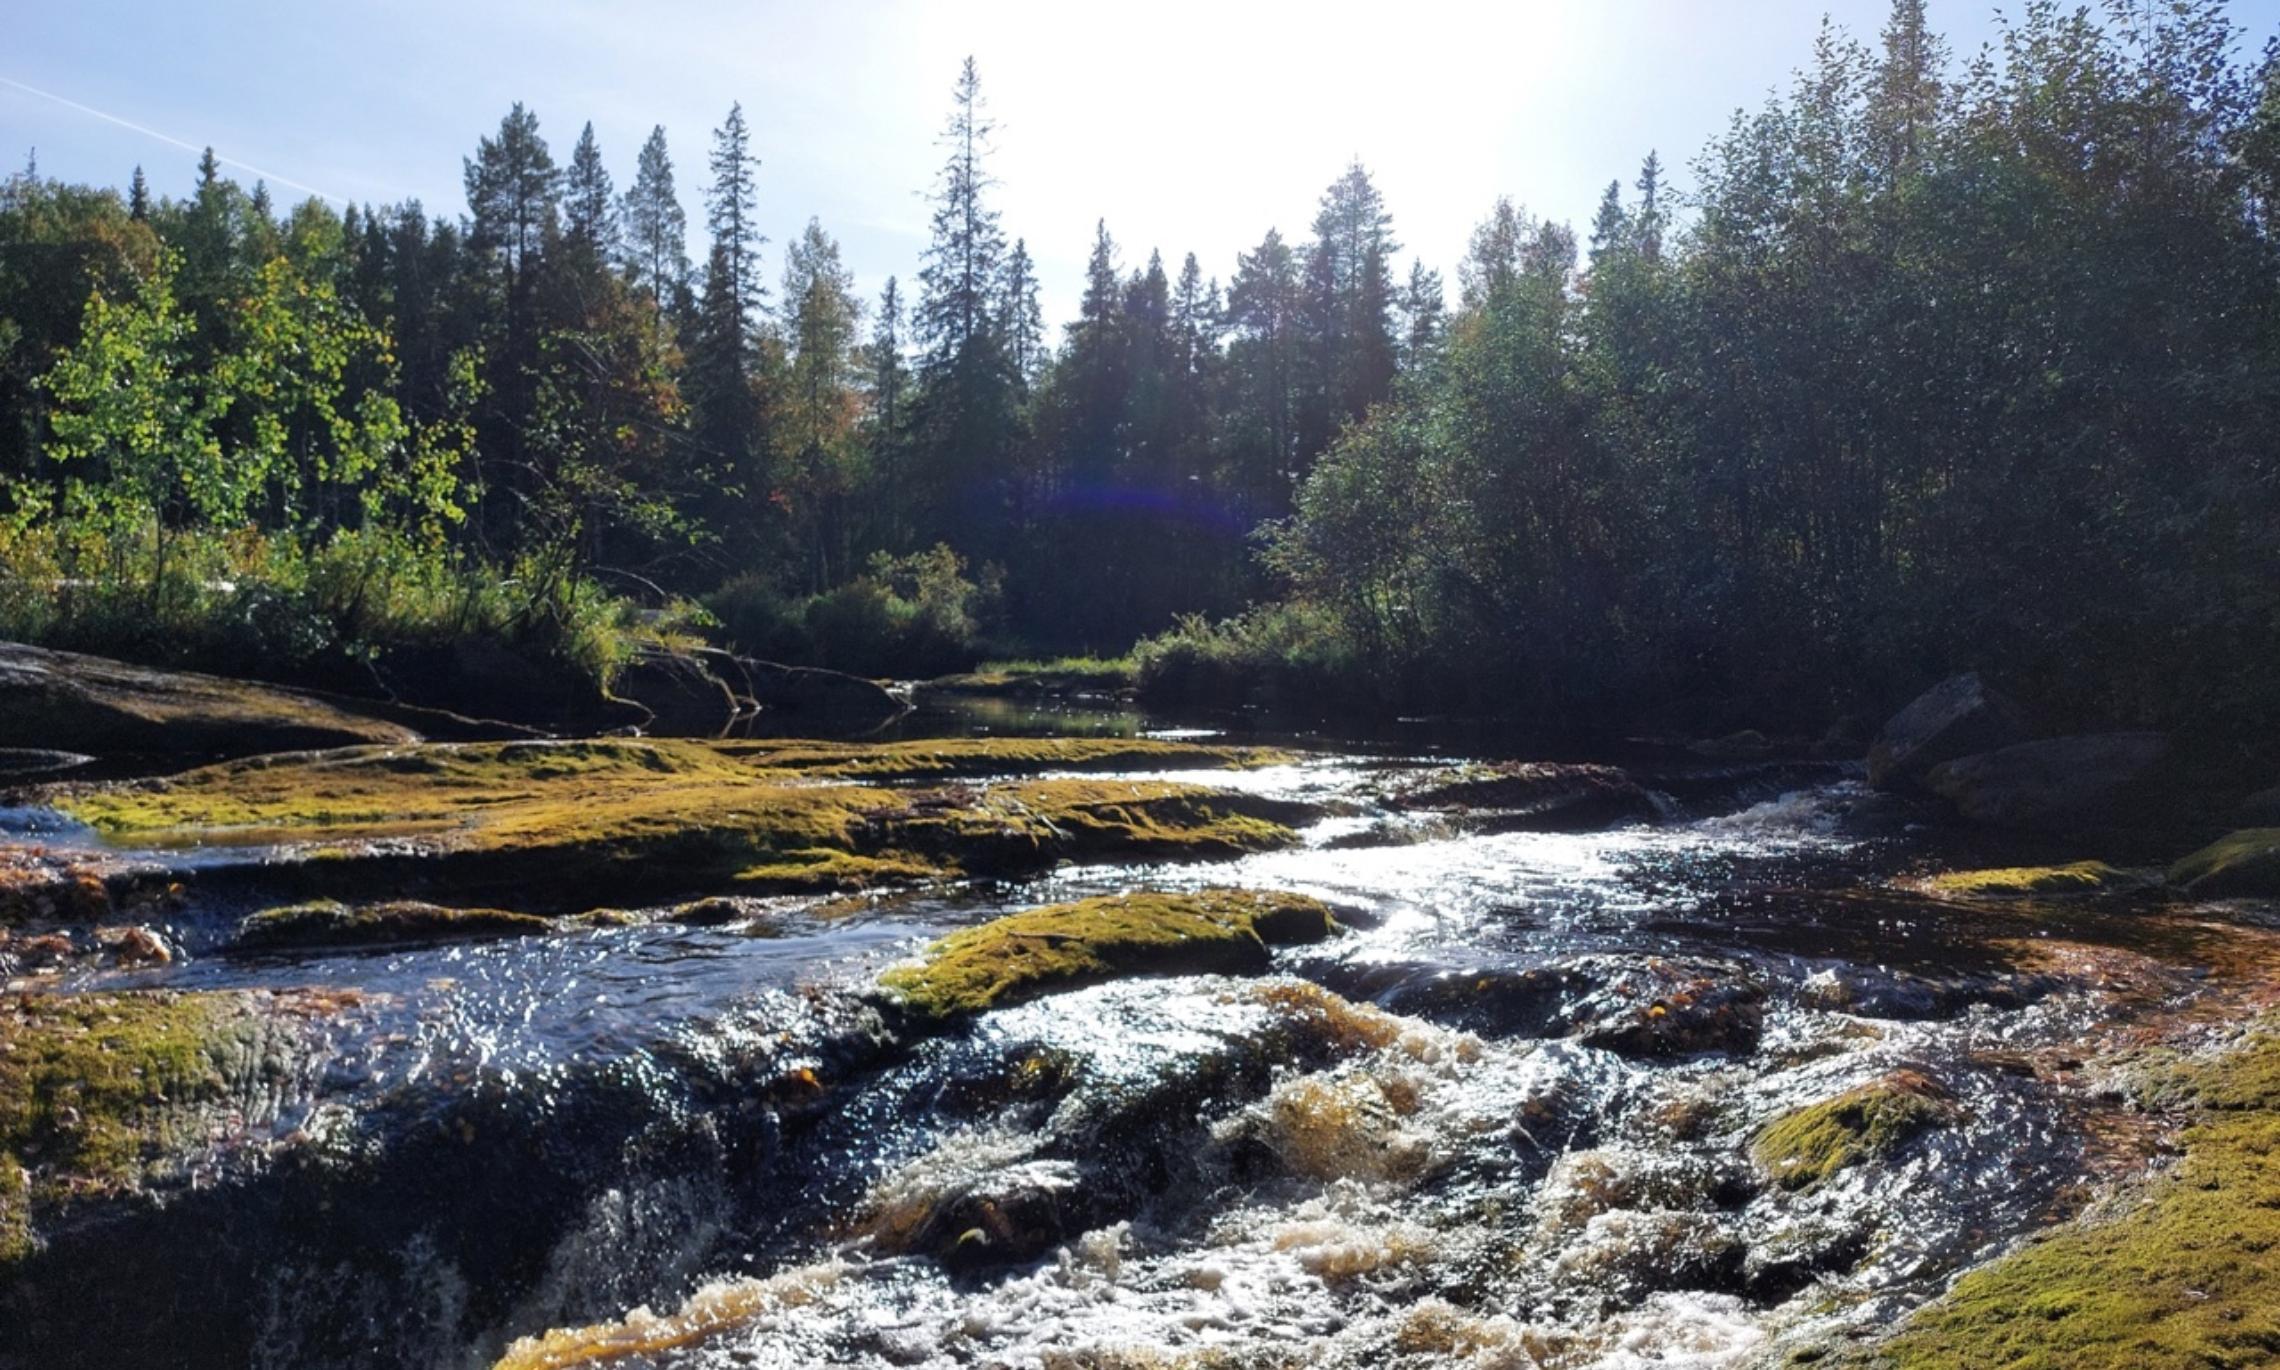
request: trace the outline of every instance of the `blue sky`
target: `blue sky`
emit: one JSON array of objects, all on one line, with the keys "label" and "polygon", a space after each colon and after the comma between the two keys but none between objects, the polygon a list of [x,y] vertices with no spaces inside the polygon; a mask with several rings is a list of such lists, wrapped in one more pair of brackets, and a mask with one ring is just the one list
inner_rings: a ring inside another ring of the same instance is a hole
[{"label": "blue sky", "polygon": [[[1808,57],[1822,14],[1873,40],[1886,0],[1508,0],[1504,3],[1162,3],[1132,7],[1059,3],[592,3],[552,0],[306,4],[258,0],[15,0],[0,51],[0,156],[15,164],[34,146],[45,174],[121,186],[138,162],[161,194],[187,191],[198,145],[269,174],[281,202],[308,186],[339,202],[421,198],[431,213],[461,211],[460,159],[518,98],[537,112],[560,161],[590,118],[621,189],[650,126],[665,124],[693,224],[699,221],[708,133],[739,99],[754,127],[770,277],[781,245],[814,214],[839,238],[865,292],[915,269],[950,86],[963,55],[975,54],[998,129],[999,200],[1010,233],[1026,237],[1041,266],[1049,321],[1068,318],[1095,219],[1105,217],[1131,267],[1159,246],[1174,269],[1187,250],[1221,278],[1270,225],[1301,237],[1322,187],[1357,155],[1379,179],[1406,247],[1450,276],[1470,228],[1499,193],[1582,228],[1609,178],[1630,179],[1651,147],[1677,175],[1739,106],[1754,105]],[[1987,0],[1933,0],[1933,19],[1962,55],[1994,33]],[[2280,23],[2280,0],[2240,0],[2233,12],[2259,45]]]}]

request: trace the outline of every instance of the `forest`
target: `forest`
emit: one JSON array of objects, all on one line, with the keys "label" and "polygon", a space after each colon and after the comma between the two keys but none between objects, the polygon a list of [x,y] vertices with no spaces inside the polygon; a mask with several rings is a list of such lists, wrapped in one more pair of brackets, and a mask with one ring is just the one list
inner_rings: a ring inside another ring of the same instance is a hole
[{"label": "forest", "polygon": [[1825,28],[1789,89],[1733,121],[1677,175],[1646,151],[1580,232],[1499,198],[1445,276],[1402,251],[1394,214],[1361,164],[1336,172],[1300,233],[1272,229],[1229,261],[1122,245],[1100,225],[1075,320],[1048,331],[1029,245],[992,205],[994,128],[972,59],[953,82],[924,256],[873,299],[859,298],[826,225],[773,245],[758,234],[766,139],[733,107],[704,147],[702,233],[686,222],[666,130],[650,133],[630,186],[614,186],[589,123],[574,141],[519,103],[464,157],[466,207],[281,205],[205,158],[189,199],[52,181],[30,164],[0,187],[0,637],[409,696],[470,641],[567,668],[598,691],[641,645],[713,640],[768,659],[900,677],[962,670],[989,656],[1101,655],[1161,705],[1522,716],[1577,729],[1803,727],[1882,707],[1952,669],[1992,671],[2060,724],[2166,727],[2213,755],[2268,762],[2280,709],[2280,329],[2280,66],[2214,0],[2023,6],[1984,52],[1950,53],[1917,0],[1897,0],[1878,36]]}]

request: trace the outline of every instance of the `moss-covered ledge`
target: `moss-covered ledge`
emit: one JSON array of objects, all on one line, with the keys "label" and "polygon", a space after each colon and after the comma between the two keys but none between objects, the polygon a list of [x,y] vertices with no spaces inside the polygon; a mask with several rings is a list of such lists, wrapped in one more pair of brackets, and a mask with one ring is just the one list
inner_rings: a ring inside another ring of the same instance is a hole
[{"label": "moss-covered ledge", "polygon": [[2103,1214],[2071,1224],[1959,1280],[1946,1297],[1922,1310],[1870,1359],[1899,1370],[1967,1370],[1998,1366],[2029,1370],[2200,1370],[2271,1365],[2280,1359],[2280,1028],[2268,1024],[2224,1056],[2182,1067],[2154,1091],[2153,1104],[2187,1111],[2181,1162]]},{"label": "moss-covered ledge", "polygon": [[[1249,764],[1261,758],[1237,748],[1205,751],[1119,741],[1017,739],[1008,747],[970,738],[923,745],[739,744],[624,740],[358,748],[282,755],[196,769],[165,780],[52,789],[50,802],[124,843],[254,849],[281,845],[296,860],[276,873],[310,895],[411,888],[442,903],[483,903],[482,896],[512,888],[516,907],[592,907],[616,895],[833,891],[928,878],[1029,875],[1062,861],[1227,856],[1289,844],[1303,807],[1269,797],[1172,780],[1038,774],[1118,765]],[[1029,774],[980,786],[940,779],[961,767],[982,765]],[[917,775],[939,783],[884,784]]]},{"label": "moss-covered ledge", "polygon": [[1272,946],[1320,941],[1336,929],[1329,908],[1317,900],[1297,894],[1217,889],[1174,893],[1139,893],[1095,898],[1022,911],[948,936],[927,947],[917,963],[888,971],[880,984],[922,1017],[945,1018],[982,1012],[1058,991],[1127,975],[1199,973],[1255,974],[1270,967]]},{"label": "moss-covered ledge", "polygon": [[266,1009],[269,996],[234,991],[0,995],[0,1267],[26,1253],[33,1241],[35,1211],[93,1194],[112,1193],[136,1187],[150,1169],[203,1143],[202,1112],[284,1074],[292,1022]]}]

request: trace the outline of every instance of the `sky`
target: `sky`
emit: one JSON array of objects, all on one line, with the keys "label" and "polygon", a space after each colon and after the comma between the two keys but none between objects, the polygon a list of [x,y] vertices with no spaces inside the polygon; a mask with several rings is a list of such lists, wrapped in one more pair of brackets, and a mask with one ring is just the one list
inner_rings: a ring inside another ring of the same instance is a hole
[{"label": "sky", "polygon": [[[158,194],[188,193],[199,147],[211,144],[241,182],[267,177],[280,204],[317,192],[338,205],[419,198],[431,214],[463,212],[461,160],[517,99],[534,111],[560,163],[589,119],[621,191],[652,125],[665,125],[700,261],[704,161],[712,130],[739,100],[753,128],[768,277],[811,215],[837,238],[864,294],[916,271],[952,84],[964,56],[975,57],[996,131],[995,193],[1009,236],[1024,237],[1038,262],[1049,323],[1072,318],[1096,220],[1105,219],[1129,270],[1160,248],[1172,272],[1189,250],[1222,281],[1270,226],[1303,238],[1323,188],[1355,158],[1372,170],[1408,252],[1451,279],[1471,228],[1499,195],[1584,230],[1609,180],[1633,181],[1644,154],[1655,149],[1682,187],[1695,154],[1743,107],[1756,107],[1808,57],[1823,16],[1873,41],[1888,0],[1436,0],[1110,4],[890,0],[592,3],[581,0],[344,0],[10,0],[0,44],[0,159],[16,164],[33,148],[43,175],[122,187],[139,163]],[[1932,18],[1960,57],[1994,35],[1992,0],[1932,0]],[[2280,26],[2280,0],[2236,0],[2232,13],[2258,46]]]}]

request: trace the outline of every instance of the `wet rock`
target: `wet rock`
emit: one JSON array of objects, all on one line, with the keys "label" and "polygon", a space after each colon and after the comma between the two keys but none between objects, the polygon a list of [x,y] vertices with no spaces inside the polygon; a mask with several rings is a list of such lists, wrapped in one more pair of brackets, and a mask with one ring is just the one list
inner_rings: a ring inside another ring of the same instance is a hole
[{"label": "wet rock", "polygon": [[1762,1238],[1750,1241],[1740,1275],[1743,1289],[1753,1299],[1769,1305],[1783,1301],[1825,1277],[1850,1271],[1867,1254],[1874,1232],[1866,1224],[1837,1217],[1811,1215],[1780,1227]]},{"label": "wet rock", "polygon": [[248,950],[428,943],[540,934],[554,930],[554,923],[543,917],[497,909],[448,907],[408,900],[352,905],[331,899],[264,910],[245,919],[238,929],[236,946]]},{"label": "wet rock", "polygon": [[2171,750],[2165,735],[2139,732],[2072,736],[2029,742],[1946,761],[1923,774],[1923,785],[1951,802],[1963,817],[1973,822],[2010,828],[2060,830],[2125,816],[2126,808],[2144,799],[2147,785]]},{"label": "wet rock", "polygon": [[1577,1041],[1633,1058],[1672,1058],[1724,1052],[1743,1054],[1755,1051],[1764,1027],[1765,988],[1730,968],[1706,968],[1653,959],[1619,974],[1577,1007],[1582,1026]]},{"label": "wet rock", "polygon": [[1098,898],[1024,911],[946,937],[926,949],[919,964],[888,972],[880,981],[907,1008],[929,1019],[964,1015],[1119,976],[1142,974],[1257,974],[1271,966],[1270,946],[1320,941],[1336,929],[1328,908],[1316,900],[1295,894],[1210,890],[1187,893],[1148,893]]},{"label": "wet rock", "polygon": [[2237,831],[2179,860],[2168,871],[2168,882],[2190,896],[2201,898],[2280,898],[2280,827]]},{"label": "wet rock", "polygon": [[1437,780],[1391,796],[1391,804],[1401,810],[1464,814],[1475,828],[1488,831],[1582,831],[1654,819],[1658,812],[1651,795],[1622,770],[1610,766],[1549,763],[1506,763],[1465,769],[1453,779]]},{"label": "wet rock", "polygon": [[1815,1187],[1851,1165],[1888,1159],[1918,1134],[1930,1128],[1951,1125],[1962,1116],[1949,1091],[1921,1071],[1901,1070],[1778,1117],[1759,1131],[1752,1143],[1752,1154],[1779,1186],[1793,1191]]},{"label": "wet rock", "polygon": [[122,927],[99,927],[94,931],[95,940],[109,952],[115,963],[124,968],[133,968],[169,964],[174,958],[174,952],[164,937],[150,928],[134,925]]},{"label": "wet rock", "polygon": [[1747,1200],[1755,1189],[1750,1177],[1740,1166],[1700,1153],[1677,1151],[1659,1153],[1611,1147],[1567,1152],[1553,1165],[1535,1199],[1538,1233],[1547,1236],[1577,1230],[1602,1213],[1620,1210],[1705,1210],[1729,1208]]},{"label": "wet rock", "polygon": [[1690,744],[1687,749],[1695,755],[1712,760],[1752,760],[1765,757],[1773,751],[1773,744],[1763,733],[1753,729],[1747,729],[1717,738],[1698,741]]},{"label": "wet rock", "polygon": [[274,996],[239,992],[19,995],[0,1000],[0,1171],[21,1172],[25,1182],[12,1192],[0,1186],[0,1270],[34,1250],[42,1221],[87,1200],[137,1188],[151,1175],[208,1146],[207,1120],[215,1110],[253,1115],[266,1110],[265,1098],[290,1070],[285,1058],[301,1035],[299,1021]]},{"label": "wet rock", "polygon": [[1343,993],[1374,999],[1391,1011],[1492,1038],[1553,1036],[1568,1030],[1572,1003],[1601,986],[1603,980],[1578,967],[1555,965],[1515,971],[1500,968],[1422,972],[1415,965],[1343,964],[1324,968],[1325,981]]},{"label": "wet rock", "polygon": [[113,660],[0,642],[0,746],[47,749],[103,755],[237,755],[364,743],[409,743],[421,738],[413,728],[362,714],[342,704],[306,692],[188,672],[141,667]]},{"label": "wet rock", "polygon": [[1677,1290],[1725,1290],[1737,1284],[1748,1253],[1742,1243],[1716,1215],[1689,1212],[1616,1210],[1593,1216],[1553,1262],[1552,1275],[1575,1296],[1608,1307],[1620,1307],[1650,1293]]},{"label": "wet rock", "polygon": [[2023,739],[2025,728],[2019,709],[1974,672],[1950,678],[1918,697],[1886,723],[1868,752],[1868,781],[1878,789],[1903,789],[1915,787],[1940,763],[2009,746]]},{"label": "wet rock", "polygon": [[908,711],[910,703],[874,680],[819,668],[789,666],[737,657],[734,664],[742,674],[748,695],[758,704],[763,722],[786,714],[808,731],[820,724],[828,732],[852,734],[874,729]]}]

